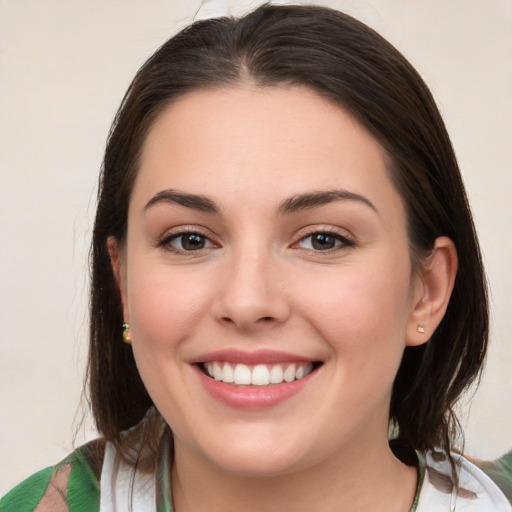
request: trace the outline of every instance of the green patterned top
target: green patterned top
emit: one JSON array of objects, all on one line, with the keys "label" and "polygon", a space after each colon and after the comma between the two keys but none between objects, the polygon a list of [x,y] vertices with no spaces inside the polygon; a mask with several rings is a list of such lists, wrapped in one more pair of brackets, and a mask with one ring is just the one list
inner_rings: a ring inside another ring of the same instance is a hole
[{"label": "green patterned top", "polygon": [[[40,512],[111,512],[118,510],[173,512],[170,484],[169,446],[163,446],[154,472],[138,475],[132,467],[123,462],[113,445],[97,439],[79,448],[57,465],[44,469],[25,480],[6,495],[0,502],[0,512],[27,512],[36,510]],[[459,502],[465,511],[498,512],[508,512],[512,510],[501,492],[482,471],[464,458],[460,458],[460,489],[458,494],[451,482],[449,465],[446,461],[437,463],[428,453],[426,457],[419,455],[419,476],[416,496],[410,512],[429,512],[433,510],[457,511]],[[512,501],[512,451],[494,463],[480,463],[481,468],[499,485]]]}]

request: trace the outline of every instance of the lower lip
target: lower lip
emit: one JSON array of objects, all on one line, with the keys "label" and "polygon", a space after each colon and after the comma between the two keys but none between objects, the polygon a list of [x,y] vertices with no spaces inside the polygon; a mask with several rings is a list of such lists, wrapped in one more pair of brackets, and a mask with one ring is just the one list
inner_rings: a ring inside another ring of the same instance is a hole
[{"label": "lower lip", "polygon": [[215,380],[205,375],[197,365],[195,365],[196,372],[205,388],[215,399],[228,406],[234,408],[250,410],[258,410],[276,406],[290,399],[299,393],[308,383],[314,375],[316,371],[299,380],[266,386],[238,386]]}]

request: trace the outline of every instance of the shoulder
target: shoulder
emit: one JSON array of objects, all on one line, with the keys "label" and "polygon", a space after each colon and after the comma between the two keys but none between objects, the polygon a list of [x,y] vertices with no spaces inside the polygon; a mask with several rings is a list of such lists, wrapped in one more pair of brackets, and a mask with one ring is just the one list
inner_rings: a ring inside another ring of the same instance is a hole
[{"label": "shoulder", "polygon": [[105,442],[101,440],[95,440],[77,449],[59,463],[44,469],[26,479],[4,496],[0,501],[0,512],[28,512],[36,509],[41,512],[64,511],[72,512],[86,510],[93,512],[99,509],[99,483],[105,448]]},{"label": "shoulder", "polygon": [[511,512],[512,508],[505,496],[495,483],[481,469],[461,455],[453,455],[458,467],[459,483],[458,492],[453,483],[451,477],[451,466],[447,460],[437,460],[428,452],[425,459],[425,471],[417,509],[417,512],[447,512],[454,510],[468,512]]}]

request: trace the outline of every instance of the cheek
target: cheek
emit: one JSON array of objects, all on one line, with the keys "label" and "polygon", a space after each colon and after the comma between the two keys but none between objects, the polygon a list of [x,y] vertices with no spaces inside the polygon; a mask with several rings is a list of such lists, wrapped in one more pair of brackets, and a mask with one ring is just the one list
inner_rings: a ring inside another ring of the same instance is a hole
[{"label": "cheek", "polygon": [[192,333],[207,310],[208,293],[205,289],[207,283],[199,276],[193,276],[169,268],[164,265],[146,265],[138,272],[134,264],[134,270],[131,274],[128,283],[128,302],[132,335],[135,342],[150,348],[158,354],[162,351],[175,351],[181,340]]},{"label": "cheek", "polygon": [[171,271],[169,267],[158,265],[132,266],[127,288],[133,351],[139,373],[154,403],[169,423],[178,431],[187,431],[181,411],[187,411],[187,400],[190,401],[189,391],[186,387],[186,369],[182,363],[187,342],[195,333],[200,323],[208,313],[208,295],[205,280],[197,276],[193,278],[182,271]]},{"label": "cheek", "polygon": [[410,279],[406,263],[401,271],[383,270],[382,266],[374,265],[361,266],[334,271],[327,275],[308,280],[308,293],[296,292],[307,298],[301,307],[304,313],[315,328],[329,344],[336,356],[354,362],[359,370],[373,362],[381,362],[380,366],[386,366],[386,361],[395,366],[399,363],[405,344],[405,338],[410,309]]}]

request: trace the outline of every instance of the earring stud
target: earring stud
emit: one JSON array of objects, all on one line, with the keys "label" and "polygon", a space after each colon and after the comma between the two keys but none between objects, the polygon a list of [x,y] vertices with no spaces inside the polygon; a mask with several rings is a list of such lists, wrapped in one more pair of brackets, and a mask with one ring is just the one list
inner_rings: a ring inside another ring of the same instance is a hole
[{"label": "earring stud", "polygon": [[417,330],[418,332],[423,334],[424,332],[425,334],[425,327],[420,325],[417,328]]},{"label": "earring stud", "polygon": [[122,338],[123,336],[123,341],[126,343],[131,343],[131,339],[130,326],[128,323],[123,323],[122,327],[123,329]]}]

